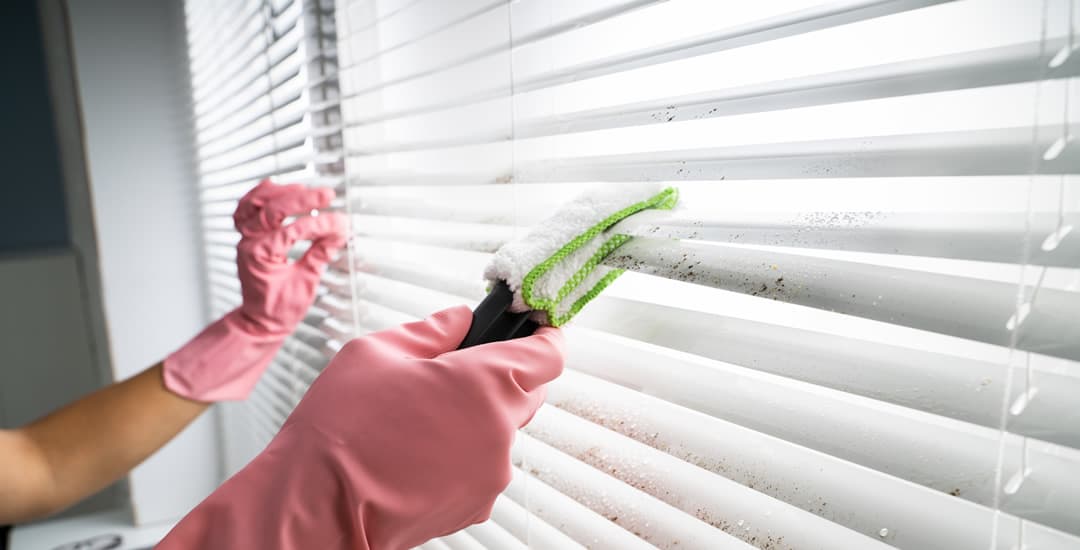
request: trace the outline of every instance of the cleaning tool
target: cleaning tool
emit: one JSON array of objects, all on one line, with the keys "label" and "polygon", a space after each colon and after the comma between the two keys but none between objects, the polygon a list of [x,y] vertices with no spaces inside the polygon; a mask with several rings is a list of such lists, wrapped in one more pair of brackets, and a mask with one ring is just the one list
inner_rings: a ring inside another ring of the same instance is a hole
[{"label": "cleaning tool", "polygon": [[524,237],[505,244],[495,254],[483,273],[490,286],[490,292],[474,311],[473,322],[461,348],[529,335],[539,326],[562,326],[624,271],[600,265],[602,260],[632,237],[610,231],[615,224],[645,209],[672,209],[678,201],[677,189],[653,183],[628,185],[603,185],[592,188],[565,205],[554,214],[531,229]]}]

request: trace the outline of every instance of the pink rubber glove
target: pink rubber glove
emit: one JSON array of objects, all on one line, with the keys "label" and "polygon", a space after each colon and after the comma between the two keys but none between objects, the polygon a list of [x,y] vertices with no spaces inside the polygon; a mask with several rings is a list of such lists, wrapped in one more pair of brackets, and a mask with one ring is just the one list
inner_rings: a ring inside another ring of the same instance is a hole
[{"label": "pink rubber glove", "polygon": [[[326,213],[316,216],[299,216],[292,224],[281,226],[286,216],[306,214],[313,209],[328,206],[335,195],[332,189],[307,187],[299,184],[279,185],[263,180],[240,200],[234,216],[235,227],[243,234],[237,248],[237,270],[242,290],[243,304],[211,325],[164,361],[163,375],[166,387],[178,395],[199,401],[238,400],[246,398],[286,338],[301,320],[312,303],[324,267],[347,240],[346,219],[339,213]],[[312,240],[312,245],[302,258],[293,264],[288,261],[287,252],[299,240]]]},{"label": "pink rubber glove", "polygon": [[332,360],[264,451],[184,518],[156,548],[160,549],[241,550],[246,549],[403,550],[487,519],[496,498],[511,480],[510,450],[516,429],[527,423],[544,400],[544,385],[562,372],[562,335],[557,329],[542,328],[533,336],[454,351],[468,330],[472,316],[469,308],[459,307],[437,313],[430,318],[350,341]]}]

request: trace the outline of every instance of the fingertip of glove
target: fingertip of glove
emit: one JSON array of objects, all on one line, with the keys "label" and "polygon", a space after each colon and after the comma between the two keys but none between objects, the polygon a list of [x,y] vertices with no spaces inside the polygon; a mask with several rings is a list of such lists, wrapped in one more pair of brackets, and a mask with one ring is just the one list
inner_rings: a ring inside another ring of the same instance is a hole
[{"label": "fingertip of glove", "polygon": [[472,314],[470,309],[465,306],[456,306],[432,314],[423,320],[403,325],[401,330],[410,335],[412,342],[412,354],[419,357],[434,357],[453,350],[457,347],[464,338],[471,324]]},{"label": "fingertip of glove", "polygon": [[321,205],[321,207],[325,207],[329,205],[337,195],[333,188],[325,187],[321,187],[316,189]]},{"label": "fingertip of glove", "polygon": [[515,368],[516,372],[515,378],[521,388],[527,392],[532,392],[559,377],[564,369],[564,344],[562,332],[558,329],[547,327],[539,328],[532,336],[513,340],[498,345],[505,345],[516,347],[518,351],[517,358],[518,364]]},{"label": "fingertip of glove", "polygon": [[562,329],[546,326],[538,329],[531,337],[541,340],[543,342],[561,357],[565,349],[565,338]]},{"label": "fingertip of glove", "polygon": [[331,212],[326,215],[329,220],[332,227],[337,233],[337,235],[343,242],[347,239],[349,227],[349,222],[348,218],[345,214],[338,212]]},{"label": "fingertip of glove", "polygon": [[560,328],[548,326],[542,326],[533,333],[534,335],[544,337],[553,342],[557,342],[560,346],[564,341],[563,331]]},{"label": "fingertip of glove", "polygon": [[436,312],[427,318],[428,321],[449,326],[450,327],[459,328],[464,327],[463,330],[466,333],[472,321],[472,313],[471,309],[464,305],[459,305]]}]

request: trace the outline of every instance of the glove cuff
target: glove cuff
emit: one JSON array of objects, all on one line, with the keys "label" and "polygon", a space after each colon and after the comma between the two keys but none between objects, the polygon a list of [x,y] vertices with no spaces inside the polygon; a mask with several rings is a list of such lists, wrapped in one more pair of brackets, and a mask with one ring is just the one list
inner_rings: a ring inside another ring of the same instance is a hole
[{"label": "glove cuff", "polygon": [[353,494],[360,486],[376,484],[358,482],[354,472],[343,470],[340,455],[344,451],[339,443],[308,427],[286,423],[265,449],[239,472],[227,481],[176,525],[170,533],[156,546],[156,550],[225,550],[269,548],[281,550],[305,550],[311,548],[330,550],[371,550],[366,532],[369,505]]},{"label": "glove cuff", "polygon": [[249,395],[261,375],[284,342],[284,336],[270,335],[257,335],[248,329],[249,323],[237,308],[210,325],[185,345],[167,357],[163,363],[163,377],[166,388],[180,396],[190,399],[205,402],[228,400],[243,400]]}]

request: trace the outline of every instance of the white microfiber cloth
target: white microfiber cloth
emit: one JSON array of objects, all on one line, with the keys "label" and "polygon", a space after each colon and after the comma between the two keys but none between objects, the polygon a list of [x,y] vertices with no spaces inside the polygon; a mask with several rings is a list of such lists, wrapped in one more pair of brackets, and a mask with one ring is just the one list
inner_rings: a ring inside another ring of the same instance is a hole
[{"label": "white microfiber cloth", "polygon": [[614,224],[640,211],[651,208],[671,209],[678,200],[677,189],[659,184],[648,183],[629,185],[603,185],[592,188],[567,204],[551,217],[536,225],[522,238],[505,244],[497,251],[485,270],[485,277],[492,285],[498,280],[505,281],[515,296],[510,311],[519,312],[533,310],[532,320],[542,325],[560,326],[569,320],[589,301],[621,274],[622,270],[601,266],[600,261],[632,237],[609,232]]}]

